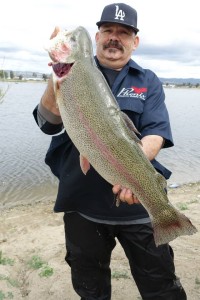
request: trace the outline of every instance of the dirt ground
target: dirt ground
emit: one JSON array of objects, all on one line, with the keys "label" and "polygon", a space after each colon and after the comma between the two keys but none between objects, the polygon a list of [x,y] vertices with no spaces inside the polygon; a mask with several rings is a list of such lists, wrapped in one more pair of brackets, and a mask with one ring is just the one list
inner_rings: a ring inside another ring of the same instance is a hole
[{"label": "dirt ground", "polygon": [[[31,206],[19,206],[12,209],[1,212],[0,217],[0,300],[6,299],[53,300],[76,300],[80,299],[73,290],[70,277],[70,269],[64,260],[65,252],[63,223],[62,214],[56,214],[52,212],[53,203],[38,203]],[[184,214],[189,217],[192,222],[197,228],[198,232],[191,236],[183,236],[178,238],[170,243],[174,249],[175,255],[176,273],[179,276],[188,296],[188,300],[200,300],[200,183],[195,183],[181,186],[177,188],[169,189],[169,200]],[[131,277],[128,262],[121,247],[118,243],[112,255],[112,300],[137,300],[141,298]]]}]

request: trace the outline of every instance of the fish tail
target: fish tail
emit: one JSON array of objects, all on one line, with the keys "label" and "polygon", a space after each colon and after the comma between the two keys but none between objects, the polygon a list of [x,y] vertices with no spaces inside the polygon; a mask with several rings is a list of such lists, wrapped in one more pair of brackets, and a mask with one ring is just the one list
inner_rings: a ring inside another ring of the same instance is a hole
[{"label": "fish tail", "polygon": [[154,231],[154,238],[156,246],[160,246],[159,245],[168,243],[173,240],[179,236],[186,235],[191,235],[197,232],[197,229],[185,215],[180,213],[177,210],[176,214],[176,218],[170,218],[167,220],[161,222],[153,220],[152,224]]}]

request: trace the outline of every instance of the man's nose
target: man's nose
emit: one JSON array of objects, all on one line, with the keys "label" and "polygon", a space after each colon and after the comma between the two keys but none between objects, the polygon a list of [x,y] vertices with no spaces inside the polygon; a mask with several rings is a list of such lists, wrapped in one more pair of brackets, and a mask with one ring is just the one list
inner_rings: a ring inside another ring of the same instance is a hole
[{"label": "man's nose", "polygon": [[115,40],[119,40],[119,37],[117,32],[111,32],[109,38],[110,40],[114,41]]}]

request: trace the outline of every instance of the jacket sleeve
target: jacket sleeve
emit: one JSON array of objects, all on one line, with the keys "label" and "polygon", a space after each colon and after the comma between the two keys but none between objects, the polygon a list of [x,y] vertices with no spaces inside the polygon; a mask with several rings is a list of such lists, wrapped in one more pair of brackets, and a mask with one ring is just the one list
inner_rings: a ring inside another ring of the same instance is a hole
[{"label": "jacket sleeve", "polygon": [[150,80],[149,81],[147,98],[145,101],[143,113],[140,120],[140,124],[141,132],[142,136],[151,135],[157,135],[162,136],[165,140],[164,148],[170,147],[174,145],[172,135],[169,117],[166,105],[165,104],[165,96],[164,91],[162,85],[160,81],[155,74],[151,72],[151,76],[149,76]]},{"label": "jacket sleeve", "polygon": [[62,131],[63,127],[63,123],[54,124],[49,122],[45,118],[40,112],[38,109],[38,104],[33,111],[33,115],[35,120],[37,124],[41,130],[41,131],[45,133],[45,134],[52,135],[56,134]]}]

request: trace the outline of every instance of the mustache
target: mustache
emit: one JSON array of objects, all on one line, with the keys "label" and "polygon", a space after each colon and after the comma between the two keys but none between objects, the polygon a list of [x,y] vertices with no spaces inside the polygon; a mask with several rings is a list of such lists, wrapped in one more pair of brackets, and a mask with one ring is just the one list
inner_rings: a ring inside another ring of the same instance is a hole
[{"label": "mustache", "polygon": [[106,48],[114,47],[122,51],[123,51],[123,48],[121,44],[117,41],[111,41],[113,40],[110,41],[102,47],[104,48],[102,49],[108,49]]}]

